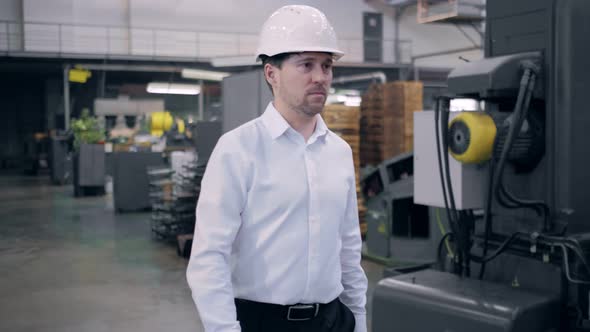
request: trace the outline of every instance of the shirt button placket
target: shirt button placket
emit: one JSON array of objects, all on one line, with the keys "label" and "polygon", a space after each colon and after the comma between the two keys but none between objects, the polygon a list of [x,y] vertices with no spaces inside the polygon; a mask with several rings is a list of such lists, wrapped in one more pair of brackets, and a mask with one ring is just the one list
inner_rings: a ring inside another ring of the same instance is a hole
[{"label": "shirt button placket", "polygon": [[310,260],[310,277],[313,281],[315,276],[317,276],[317,264],[318,266],[317,258],[319,251],[318,245],[319,243],[318,233],[319,229],[318,200],[318,192],[317,183],[318,177],[317,170],[313,161],[313,155],[310,149],[308,147],[307,155],[309,174],[308,180],[310,185],[310,204],[309,209],[310,221],[310,229],[309,248],[310,252],[309,256]]},{"label": "shirt button placket", "polygon": [[314,261],[314,252],[316,251],[315,244],[315,226],[316,222],[315,213],[315,188],[313,179],[315,174],[311,160],[311,156],[310,145],[306,145],[304,153],[304,157],[307,176],[307,181],[309,193],[308,218],[308,227],[309,231],[308,244],[308,279],[305,297],[307,298],[313,283],[311,281],[315,274],[314,267],[316,264]]}]

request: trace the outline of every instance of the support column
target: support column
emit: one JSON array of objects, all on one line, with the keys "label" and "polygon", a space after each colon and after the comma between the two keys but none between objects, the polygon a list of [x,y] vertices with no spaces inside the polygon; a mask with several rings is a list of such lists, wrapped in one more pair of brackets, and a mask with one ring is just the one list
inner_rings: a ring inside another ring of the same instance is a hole
[{"label": "support column", "polygon": [[67,64],[65,66],[64,64],[63,81],[63,85],[64,107],[64,130],[69,130],[70,124],[70,100],[69,77],[69,71],[71,68],[71,66]]}]

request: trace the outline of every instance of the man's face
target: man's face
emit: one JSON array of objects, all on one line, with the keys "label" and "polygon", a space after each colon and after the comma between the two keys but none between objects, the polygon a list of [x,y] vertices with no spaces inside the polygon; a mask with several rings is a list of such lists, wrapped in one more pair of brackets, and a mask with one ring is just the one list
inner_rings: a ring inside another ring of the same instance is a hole
[{"label": "man's face", "polygon": [[328,53],[305,52],[291,56],[284,61],[281,68],[275,68],[276,74],[274,88],[275,98],[279,98],[285,104],[290,108],[311,117],[319,113],[323,110],[332,80],[332,68],[333,62],[332,55]]}]

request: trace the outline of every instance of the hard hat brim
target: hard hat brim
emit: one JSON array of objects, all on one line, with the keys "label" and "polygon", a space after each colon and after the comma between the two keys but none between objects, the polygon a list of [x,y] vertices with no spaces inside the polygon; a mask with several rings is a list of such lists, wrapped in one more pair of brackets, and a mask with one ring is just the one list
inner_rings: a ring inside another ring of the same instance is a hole
[{"label": "hard hat brim", "polygon": [[263,52],[259,51],[256,56],[256,61],[261,61],[261,56],[266,56],[270,57],[275,56],[279,54],[290,53],[318,52],[319,53],[328,53],[332,54],[335,61],[337,61],[344,56],[343,52],[337,49],[327,48],[308,48],[302,49],[299,48],[295,49],[291,49],[271,50]]}]

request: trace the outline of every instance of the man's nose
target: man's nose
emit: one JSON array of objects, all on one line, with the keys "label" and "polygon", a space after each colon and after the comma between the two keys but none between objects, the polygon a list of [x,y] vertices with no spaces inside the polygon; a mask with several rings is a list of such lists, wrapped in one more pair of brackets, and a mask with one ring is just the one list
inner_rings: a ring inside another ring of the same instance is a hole
[{"label": "man's nose", "polygon": [[328,81],[331,76],[331,72],[328,68],[328,70],[323,70],[322,66],[318,66],[313,70],[312,75],[312,79],[314,83],[319,83],[324,84]]}]

